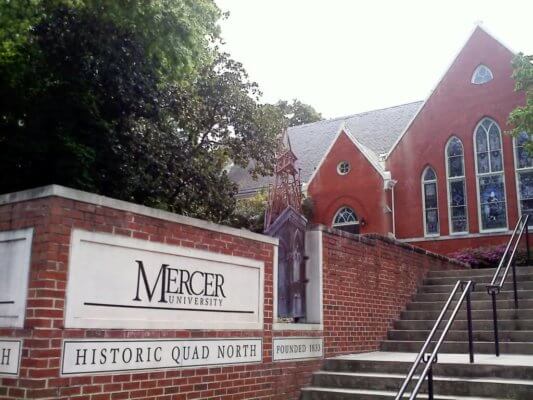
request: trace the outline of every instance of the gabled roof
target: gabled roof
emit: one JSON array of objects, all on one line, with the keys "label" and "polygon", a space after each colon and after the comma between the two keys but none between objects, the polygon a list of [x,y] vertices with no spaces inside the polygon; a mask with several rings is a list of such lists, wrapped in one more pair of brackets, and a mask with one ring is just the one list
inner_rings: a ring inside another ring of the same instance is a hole
[{"label": "gabled roof", "polygon": [[381,176],[384,180],[386,179],[390,179],[390,173],[386,172],[380,164],[378,155],[358,141],[349,130],[344,122],[342,122],[335,137],[326,151],[323,155],[320,161],[314,170],[313,173],[307,182],[307,185],[310,185],[313,180],[320,169],[323,163],[333,148],[338,139],[339,136],[344,133],[348,138],[361,153]]},{"label": "gabled roof", "polygon": [[455,64],[463,51],[467,46],[477,32],[483,32],[489,36],[513,54],[517,54],[492,34],[488,32],[486,28],[481,25],[481,23],[477,23],[465,42],[450,63],[443,74],[439,78],[435,85],[425,100],[423,101],[418,110],[413,116],[411,120],[407,123],[400,135],[398,135],[394,143],[390,147],[386,154],[385,158],[388,159],[394,150],[408,131],[417,117],[422,111],[427,103],[433,95],[454,64]]},{"label": "gabled roof", "polygon": [[[288,128],[288,133],[292,149],[298,159],[296,163],[297,167],[301,169],[302,182],[307,183],[339,131],[339,127],[343,122],[350,134],[363,149],[367,158],[376,162],[381,154],[387,153],[388,151],[422,104],[422,101],[410,103],[322,121]],[[261,177],[255,181],[246,170],[237,166],[233,166],[229,173],[230,178],[237,183],[241,194],[252,193],[261,188],[266,186],[272,181],[273,177]]]}]

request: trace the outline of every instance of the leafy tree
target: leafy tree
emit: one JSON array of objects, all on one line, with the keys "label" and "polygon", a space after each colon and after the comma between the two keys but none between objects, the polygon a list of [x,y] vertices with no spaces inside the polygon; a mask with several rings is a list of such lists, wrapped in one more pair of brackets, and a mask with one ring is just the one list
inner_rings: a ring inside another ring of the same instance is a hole
[{"label": "leafy tree", "polygon": [[[138,143],[126,152],[130,159],[126,163],[133,171],[127,175],[131,180],[126,183],[132,199],[152,199],[162,207],[181,213],[230,223],[235,206],[236,186],[223,171],[228,159],[245,166],[250,158],[256,159],[255,173],[267,173],[272,170],[274,160],[272,151],[277,135],[283,124],[282,118],[268,107],[257,103],[254,96],[258,95],[257,86],[249,81],[241,65],[222,54],[217,59],[213,65],[201,69],[193,82],[188,85],[168,87],[161,101],[162,115],[156,124],[146,121],[138,126]],[[146,191],[154,185],[159,189],[153,194]],[[140,180],[136,170],[143,170]],[[146,143],[147,148],[140,148],[140,143]],[[139,159],[147,165],[138,166]],[[154,136],[150,141],[145,139]]]},{"label": "leafy tree", "polygon": [[283,100],[278,101],[275,105],[281,112],[287,120],[287,126],[291,127],[304,124],[318,121],[322,119],[321,114],[316,111],[313,107],[300,101],[294,98],[291,103]]},{"label": "leafy tree", "polygon": [[[229,160],[244,167],[253,159],[252,175],[271,174],[276,137],[287,124],[309,122],[321,117],[311,107],[297,101],[272,105],[259,103],[260,92],[256,84],[250,81],[243,66],[218,50],[218,20],[223,16],[212,0],[120,0],[105,2],[98,0],[21,0],[0,2],[0,191],[7,192],[53,183],[61,184],[118,198],[217,221],[234,221],[240,217],[234,213],[236,186],[223,170]],[[251,229],[260,229],[255,222],[248,220]]]},{"label": "leafy tree", "polygon": [[175,87],[170,96],[170,106],[172,114],[178,125],[186,131],[191,145],[196,149],[202,149],[218,155],[225,161],[230,159],[236,164],[246,168],[250,159],[255,160],[252,174],[267,174],[272,172],[274,159],[273,149],[275,148],[276,138],[283,128],[283,117],[275,107],[258,104],[260,93],[257,84],[249,81],[248,76],[241,64],[233,60],[226,54],[219,54],[214,64],[200,69],[198,76],[191,84]]},{"label": "leafy tree", "polygon": [[32,30],[32,41],[22,45],[18,51],[20,60],[26,60],[16,72],[10,64],[0,64],[0,139],[2,146],[1,168],[4,172],[2,186],[5,191],[43,184],[60,183],[83,189],[106,193],[117,170],[105,166],[115,163],[114,146],[119,142],[131,118],[153,116],[156,112],[155,72],[143,46],[137,41],[133,33],[119,28],[115,24],[74,8],[60,6]]},{"label": "leafy tree", "polygon": [[522,132],[528,132],[530,140],[527,142],[526,147],[530,153],[533,153],[533,139],[532,141],[533,130],[533,55],[526,55],[519,53],[514,57],[512,64],[514,69],[513,73],[513,77],[516,81],[515,86],[515,90],[521,90],[525,91],[526,97],[526,105],[517,108],[511,112],[508,122],[513,128],[509,133],[516,137]]},{"label": "leafy tree", "polygon": [[195,71],[198,66],[213,60],[213,44],[219,37],[220,30],[217,21],[223,16],[213,0],[115,0],[111,1],[93,0],[2,0],[0,4],[0,63],[10,59],[18,62],[17,51],[21,44],[28,43],[32,38],[31,28],[50,16],[60,6],[78,9],[101,20],[112,21],[119,29],[135,33],[138,41],[144,47],[146,54],[157,67],[159,77],[171,81],[182,80]]},{"label": "leafy tree", "polygon": [[[283,118],[276,107],[258,104],[260,92],[256,84],[250,82],[242,66],[217,50],[214,41],[204,52],[206,59],[194,66],[194,73],[188,73],[187,63],[175,69],[170,67],[180,64],[161,49],[156,51],[146,41],[149,26],[132,23],[137,17],[120,18],[108,10],[96,7],[89,1],[68,4],[59,2],[36,20],[33,13],[26,13],[24,26],[32,26],[26,37],[2,47],[10,49],[0,56],[0,167],[3,172],[0,182],[0,191],[5,192],[52,183],[56,183],[217,221],[228,221],[234,210],[236,187],[228,178],[223,168],[229,158],[243,166],[251,158],[256,160],[255,174],[272,171],[275,137],[283,125]],[[148,14],[154,4],[166,4],[165,0],[147,2]],[[192,50],[181,58],[194,60],[196,52]],[[193,8],[194,2],[173,1]],[[120,1],[116,4],[132,5],[134,1]],[[117,9],[125,13],[129,8]],[[196,46],[182,43],[187,48]]]}]

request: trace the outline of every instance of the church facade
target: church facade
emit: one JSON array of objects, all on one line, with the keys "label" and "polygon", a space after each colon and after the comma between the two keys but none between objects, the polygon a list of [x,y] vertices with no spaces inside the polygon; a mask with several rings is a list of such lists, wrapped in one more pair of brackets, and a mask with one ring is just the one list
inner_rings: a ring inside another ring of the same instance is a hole
[{"label": "church facade", "polygon": [[[527,134],[515,139],[506,134],[508,114],[518,106],[525,104],[525,94],[514,90],[511,61],[514,53],[485,30],[477,26],[444,75],[426,100],[361,114],[294,127],[288,131],[292,147],[297,157],[305,190],[314,203],[313,222],[356,233],[380,233],[445,255],[463,248],[505,243],[521,214],[533,212],[533,161],[523,147]],[[229,174],[239,185],[241,196],[250,195],[268,184],[270,180],[253,181],[241,170],[234,168]]]}]

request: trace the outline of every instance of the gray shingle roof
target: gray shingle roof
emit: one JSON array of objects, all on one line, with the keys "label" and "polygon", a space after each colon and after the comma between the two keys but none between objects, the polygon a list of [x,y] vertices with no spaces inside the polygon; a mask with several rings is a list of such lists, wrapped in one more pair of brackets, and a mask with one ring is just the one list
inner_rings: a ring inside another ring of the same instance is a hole
[{"label": "gray shingle roof", "polygon": [[[298,158],[297,165],[301,170],[302,181],[307,182],[332,142],[343,120],[350,132],[360,143],[373,153],[376,159],[382,154],[389,150],[423,103],[419,101],[402,105],[331,119],[316,122],[289,128],[288,133],[293,151]],[[255,181],[246,170],[234,165],[229,172],[230,178],[238,184],[240,194],[254,192],[258,189],[266,186],[272,181],[273,177],[260,177]]]}]

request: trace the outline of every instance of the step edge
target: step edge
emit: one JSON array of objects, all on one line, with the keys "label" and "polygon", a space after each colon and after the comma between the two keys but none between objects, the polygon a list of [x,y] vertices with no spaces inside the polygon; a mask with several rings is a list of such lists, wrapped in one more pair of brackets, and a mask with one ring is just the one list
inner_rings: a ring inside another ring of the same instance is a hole
[{"label": "step edge", "polygon": [[[508,384],[529,386],[533,387],[533,380],[510,379],[502,378],[497,379],[491,378],[469,377],[450,376],[440,375],[434,375],[433,379],[437,381],[448,382],[458,382],[481,383]],[[346,372],[342,371],[325,371],[321,370],[314,373],[313,375],[331,375],[350,376],[365,377],[382,378],[403,379],[407,376],[405,374],[383,373]],[[413,378],[415,380],[419,379],[420,375],[414,375]]]}]

